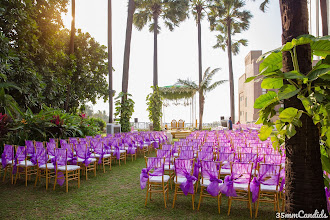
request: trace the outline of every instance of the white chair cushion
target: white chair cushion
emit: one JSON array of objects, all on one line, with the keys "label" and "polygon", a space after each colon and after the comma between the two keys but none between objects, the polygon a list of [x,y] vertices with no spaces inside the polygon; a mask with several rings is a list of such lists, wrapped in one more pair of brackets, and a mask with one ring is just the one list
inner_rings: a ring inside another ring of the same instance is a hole
[{"label": "white chair cushion", "polygon": [[[149,178],[149,182],[161,183],[162,181],[162,176],[150,176]],[[169,175],[163,175],[164,182],[168,182],[169,178],[170,178]]]},{"label": "white chair cushion", "polygon": [[[47,169],[54,169],[54,165],[51,163],[47,163]],[[42,169],[46,169],[46,164],[42,165],[38,168]]]},{"label": "white chair cushion", "polygon": [[[174,177],[174,183],[177,184],[181,184],[186,181],[186,178],[184,177]],[[194,185],[196,181],[193,181]]]},{"label": "white chair cushion", "polygon": [[[209,179],[203,179],[203,184],[202,182],[202,178],[200,181],[200,185],[204,187],[208,187],[210,184],[211,183]],[[219,183],[219,187],[220,186],[224,183]]]},{"label": "white chair cushion", "polygon": [[223,175],[227,175],[231,174],[231,170],[229,169],[221,169],[220,174]]},{"label": "white chair cushion", "polygon": [[25,166],[30,167],[31,166],[35,166],[31,161],[27,160],[28,161],[22,161],[17,165],[20,166]]},{"label": "white chair cushion", "polygon": [[246,183],[234,183],[234,189],[238,190],[242,190],[247,191],[248,189],[248,184]]},{"label": "white chair cushion", "polygon": [[[126,153],[126,150],[120,150],[120,153]],[[116,150],[111,150],[111,153],[114,153],[115,151]]]},{"label": "white chair cushion", "polygon": [[103,158],[107,158],[111,157],[111,154],[105,154],[104,153]]},{"label": "white chair cushion", "polygon": [[174,157],[178,157],[178,153],[174,153],[173,156]]},{"label": "white chair cushion", "polygon": [[48,158],[51,159],[55,158],[55,156],[49,155],[48,154]]},{"label": "white chair cushion", "polygon": [[[67,169],[69,171],[77,170],[80,169],[80,166],[74,165],[67,165]],[[60,166],[59,165],[58,170],[63,171],[65,171],[66,167],[66,166]]]},{"label": "white chair cushion", "polygon": [[2,159],[0,157],[0,163],[2,163]]},{"label": "white chair cushion", "polygon": [[273,192],[277,192],[279,190],[276,190],[276,185],[268,185],[260,184],[260,187],[261,191]]},{"label": "white chair cushion", "polygon": [[170,170],[174,170],[174,165],[170,165],[166,164],[168,165],[165,164],[164,166],[164,170],[169,171]]},{"label": "white chair cushion", "polygon": [[[90,158],[87,160],[91,163],[97,162],[96,161],[96,159],[94,158]],[[81,162],[79,163],[84,162],[84,159],[78,157],[77,162]]]},{"label": "white chair cushion", "polygon": [[95,157],[98,158],[102,156],[99,154],[93,153],[92,152],[91,157]]}]

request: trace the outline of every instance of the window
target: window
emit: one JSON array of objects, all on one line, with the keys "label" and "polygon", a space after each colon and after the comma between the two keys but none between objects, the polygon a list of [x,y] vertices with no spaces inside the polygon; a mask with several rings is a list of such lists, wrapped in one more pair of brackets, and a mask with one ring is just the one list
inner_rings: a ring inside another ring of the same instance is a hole
[{"label": "window", "polygon": [[247,111],[245,114],[245,120],[247,123]]},{"label": "window", "polygon": [[262,94],[266,94],[267,93],[267,89],[262,89]]},{"label": "window", "polygon": [[245,99],[245,107],[247,107],[247,96]]}]

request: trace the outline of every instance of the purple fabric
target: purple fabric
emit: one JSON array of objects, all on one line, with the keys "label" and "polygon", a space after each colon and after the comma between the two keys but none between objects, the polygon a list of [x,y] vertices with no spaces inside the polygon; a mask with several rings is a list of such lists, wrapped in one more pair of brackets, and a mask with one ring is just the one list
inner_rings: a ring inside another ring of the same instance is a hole
[{"label": "purple fabric", "polygon": [[35,147],[38,148],[42,147],[43,148],[44,147],[44,143],[42,142],[37,142],[36,140],[35,145]]},{"label": "purple fabric", "polygon": [[81,144],[76,144],[76,153],[78,158],[83,159],[83,162],[86,167],[91,163],[91,154],[87,147],[87,145]]},{"label": "purple fabric", "polygon": [[[142,190],[146,187],[147,182],[149,178],[149,176],[160,176],[164,175],[164,159],[162,158],[148,158],[147,164],[147,168],[143,168],[141,171],[140,178],[140,186]],[[149,171],[153,171],[152,173]]]},{"label": "purple fabric", "polygon": [[132,155],[133,153],[133,156],[136,152],[136,148],[132,145],[134,144],[128,144],[127,153],[127,154],[131,154]]},{"label": "purple fabric", "polygon": [[189,159],[176,159],[174,162],[176,176],[183,177],[187,178],[186,179],[186,181],[181,184],[180,187],[184,194],[187,195],[189,194],[187,193],[193,194],[194,192],[194,181],[198,180],[197,179],[195,176],[191,175],[191,174],[193,167],[193,160]]},{"label": "purple fabric", "polygon": [[57,185],[58,183],[61,187],[63,185],[65,181],[64,174],[61,172],[59,172],[56,170],[57,166],[66,166],[67,164],[68,159],[67,156],[67,149],[57,149],[59,148],[55,149],[55,156],[52,160],[52,162],[55,168],[55,172],[57,173],[58,180],[57,178]]},{"label": "purple fabric", "polygon": [[31,162],[36,165],[38,164],[39,167],[47,163],[48,159],[46,149],[42,147],[38,147],[37,149],[36,147],[36,152],[31,158]]},{"label": "purple fabric", "polygon": [[27,152],[26,147],[24,146],[18,146],[16,150],[16,153],[15,160],[13,165],[13,169],[12,173],[15,174],[16,174],[17,170],[17,165],[21,162],[26,160]]},{"label": "purple fabric", "polygon": [[327,203],[327,208],[329,213],[330,209],[330,200],[329,202],[330,194],[330,187],[328,190],[328,187],[325,187],[325,192]]},{"label": "purple fabric", "polygon": [[60,139],[60,142],[61,148],[63,144],[67,144],[67,141],[64,139]]},{"label": "purple fabric", "polygon": [[56,143],[56,140],[53,138],[49,138],[49,142],[52,143]]},{"label": "purple fabric", "polygon": [[202,169],[202,178],[204,178],[209,179],[211,183],[210,184],[207,188],[207,191],[210,195],[215,196],[219,195],[220,189],[220,185],[218,184],[222,183],[222,180],[218,178],[219,176],[219,171],[217,167],[217,164],[213,161],[201,161]]},{"label": "purple fabric", "polygon": [[103,145],[101,141],[92,141],[91,144],[92,148],[93,146],[94,152],[95,153],[100,155],[99,159],[98,164],[101,164],[104,156],[106,154],[106,150],[105,152]]},{"label": "purple fabric", "polygon": [[226,176],[224,182],[225,183],[221,185],[221,192],[227,196],[237,196],[236,191],[234,188],[233,184],[236,183],[240,184],[249,183],[251,179],[251,176],[252,168],[250,163],[240,163],[234,162],[232,165],[232,170],[231,175]]},{"label": "purple fabric", "polygon": [[181,159],[193,159],[194,157],[194,151],[192,150],[181,150],[179,157]]},{"label": "purple fabric", "polygon": [[9,161],[13,161],[14,159],[14,149],[12,145],[5,145],[4,148],[4,150],[1,156],[2,158],[2,168],[4,169],[7,165]]},{"label": "purple fabric", "polygon": [[159,146],[158,142],[154,141],[153,144],[153,146],[156,150],[157,148],[158,150]]},{"label": "purple fabric", "polygon": [[27,148],[27,154],[31,154],[30,155],[34,154],[34,152],[35,150],[33,141],[29,140],[25,140],[25,144]]},{"label": "purple fabric", "polygon": [[48,155],[55,156],[55,152],[56,144],[53,142],[48,142],[47,141],[46,146],[48,154]]},{"label": "purple fabric", "polygon": [[279,191],[284,191],[285,189],[284,190],[285,182],[285,178],[283,178],[281,182],[280,188]]},{"label": "purple fabric", "polygon": [[252,195],[252,202],[255,203],[253,202],[257,201],[259,192],[260,184],[267,185],[277,185],[279,181],[280,167],[280,166],[272,164],[261,164],[259,165],[258,176],[256,177],[254,177],[251,183],[250,188]]}]

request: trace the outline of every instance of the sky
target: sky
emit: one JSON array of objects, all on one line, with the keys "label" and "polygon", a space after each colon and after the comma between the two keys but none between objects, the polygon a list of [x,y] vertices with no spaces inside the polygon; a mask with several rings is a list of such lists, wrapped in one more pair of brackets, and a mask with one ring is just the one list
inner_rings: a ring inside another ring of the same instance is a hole
[{"label": "sky", "polygon": [[[196,23],[190,13],[190,18],[183,22],[171,32],[163,26],[158,38],[158,76],[159,86],[173,85],[179,79],[189,79],[198,82],[198,59],[197,28]],[[245,72],[244,59],[250,50],[261,50],[265,52],[281,46],[281,22],[279,6],[279,1],[271,1],[266,13],[260,12],[259,7],[260,1],[255,1],[248,0],[245,9],[250,11],[253,16],[250,22],[250,29],[232,38],[236,40],[243,38],[248,39],[248,46],[242,47],[239,54],[233,57],[233,67],[235,86],[235,111],[238,116],[238,79]],[[135,102],[135,109],[131,121],[138,117],[139,122],[149,122],[146,101],[146,96],[152,92],[153,58],[153,33],[149,32],[147,26],[139,32],[133,25],[130,62],[129,83],[128,90]],[[89,33],[101,44],[107,45],[107,0],[78,0],[76,4],[76,28]],[[128,0],[112,0],[113,38],[113,67],[115,71],[113,75],[113,86],[117,94],[121,91],[121,85],[122,75]],[[214,76],[214,80],[229,80],[227,52],[212,48],[216,41],[216,32],[210,32],[208,20],[204,19],[202,23],[202,53],[203,73],[207,67],[222,69]],[[206,95],[203,122],[210,123],[220,120],[220,116],[230,117],[229,83],[225,83]],[[169,123],[173,119],[182,119],[188,124],[191,120],[191,107],[170,105],[164,109],[163,121]],[[99,110],[108,112],[108,103],[104,103],[102,98],[93,107],[94,112]],[[70,28],[71,16],[71,5],[69,5],[67,14],[63,16],[65,27]],[[198,117],[198,106],[197,108],[197,119]]]}]

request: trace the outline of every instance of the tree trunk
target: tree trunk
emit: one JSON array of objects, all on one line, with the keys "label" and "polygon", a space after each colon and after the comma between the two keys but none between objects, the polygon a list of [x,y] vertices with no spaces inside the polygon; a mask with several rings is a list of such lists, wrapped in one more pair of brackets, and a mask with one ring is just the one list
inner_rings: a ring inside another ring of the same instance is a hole
[{"label": "tree trunk", "polygon": [[327,8],[327,1],[325,0],[320,0],[321,17],[322,19],[322,32],[323,36],[329,35],[328,34],[328,25]]},{"label": "tree trunk", "polygon": [[155,13],[153,17],[154,19],[154,52],[153,75],[153,82],[154,90],[158,85],[158,67],[157,48],[157,44],[158,26],[158,14]]},{"label": "tree trunk", "polygon": [[200,91],[200,95],[201,99],[200,97],[201,102],[199,112],[199,130],[202,130],[203,119],[204,103],[205,97],[204,99],[203,91]]},{"label": "tree trunk", "polygon": [[112,65],[112,9],[111,0],[108,0],[108,62],[109,80],[109,123],[113,123],[113,84]]},{"label": "tree trunk", "polygon": [[228,55],[229,74],[230,93],[230,104],[231,118],[233,123],[235,123],[235,105],[234,86],[233,72],[232,63],[232,50],[231,45],[232,47],[231,38],[231,20],[229,17],[227,20],[227,30],[228,46],[227,44],[228,51],[227,49]]},{"label": "tree trunk", "polygon": [[[199,70],[199,87],[201,86],[202,78],[202,55],[201,38],[201,8],[197,8],[197,16],[198,34],[198,52]],[[202,104],[203,96],[202,91],[199,91],[199,106],[200,108],[199,113],[200,111],[199,116],[200,121],[199,130],[202,130],[202,126],[203,108],[203,102]]]},{"label": "tree trunk", "polygon": [[126,32],[125,48],[124,55],[123,69],[122,88],[122,92],[126,93],[128,92],[129,72],[130,52],[131,41],[132,33],[133,17],[135,9],[135,4],[134,0],[129,0],[128,11],[127,23]]},{"label": "tree trunk", "polygon": [[[287,141],[285,146],[286,150],[286,181],[285,190],[286,198],[285,213],[297,213],[302,210],[306,213],[314,213],[315,210],[328,212],[326,203],[323,179],[323,174],[320,156],[319,134],[317,126],[314,125],[312,119],[305,114],[301,116],[302,126],[296,128],[297,134]],[[282,23],[282,45],[302,34],[308,34],[308,17],[307,0],[279,0],[280,4]],[[306,45],[297,47],[298,60],[300,71],[305,74],[312,68],[311,62],[310,47]],[[283,72],[294,70],[289,51],[283,54]],[[300,100],[294,97],[284,101],[285,108],[292,107],[299,109],[304,110]]]},{"label": "tree trunk", "polygon": [[[69,53],[70,55],[74,53],[74,46],[75,28],[75,0],[72,0],[72,14],[71,29],[70,40],[69,49]],[[69,80],[67,86],[67,95],[65,105],[65,110],[68,111],[69,109],[69,105],[71,93],[71,88],[70,81],[72,80]]]}]

